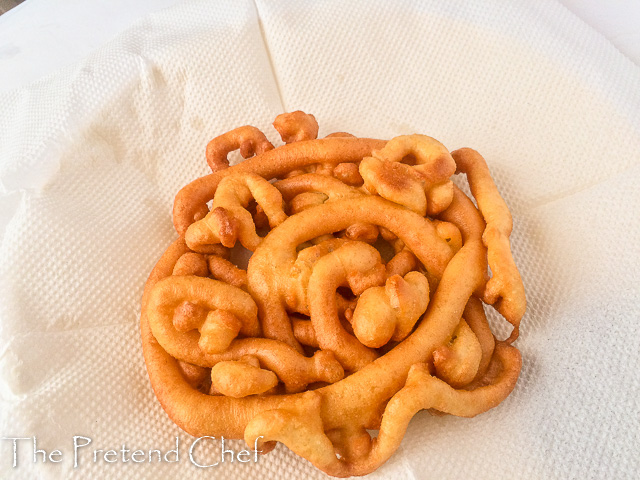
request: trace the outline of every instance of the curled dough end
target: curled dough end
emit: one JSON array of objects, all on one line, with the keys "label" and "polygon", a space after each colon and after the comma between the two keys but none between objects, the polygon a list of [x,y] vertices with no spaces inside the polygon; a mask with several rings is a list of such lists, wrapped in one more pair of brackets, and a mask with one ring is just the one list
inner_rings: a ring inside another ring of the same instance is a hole
[{"label": "curled dough end", "polygon": [[492,178],[485,160],[478,152],[469,148],[464,148],[452,152],[458,171],[467,175],[471,191],[477,201],[479,209],[486,223],[486,227],[482,235],[482,240],[487,249],[488,262],[492,272],[492,276],[486,284],[484,299],[486,303],[495,305],[497,309],[514,328],[507,341],[511,343],[519,336],[519,325],[526,309],[526,297],[521,277],[513,259],[509,238],[512,230],[512,219],[511,214],[506,204],[500,195]]},{"label": "curled dough end", "polygon": [[261,394],[266,392],[274,387],[278,384],[278,378],[273,372],[263,369],[258,365],[252,364],[242,359],[238,361],[223,361],[216,364],[211,370],[211,384],[219,393],[235,398],[242,398],[250,395]]},{"label": "curled dough end", "polygon": [[229,153],[240,148],[241,155],[245,158],[255,155],[259,155],[274,148],[273,146],[259,129],[251,126],[243,126],[230,131],[211,140],[207,146],[206,151],[207,162],[214,173],[229,167],[229,161],[227,157]]},{"label": "curled dough end", "polygon": [[415,324],[427,308],[429,300],[429,283],[423,274],[414,271],[406,274],[404,278],[399,275],[393,275],[387,279],[384,287],[372,287],[363,292],[357,304],[351,321],[355,336],[365,345],[371,348],[381,347],[391,340],[400,341],[407,337]]},{"label": "curled dough end", "polygon": [[283,141],[287,144],[300,141],[316,139],[318,132],[318,124],[314,116],[300,111],[297,111],[289,113],[285,113],[278,115],[273,123],[274,128],[279,132]]},{"label": "curled dough end", "polygon": [[258,175],[252,174],[236,175],[228,176],[221,180],[213,200],[212,210],[202,219],[195,222],[188,227],[185,236],[186,243],[192,250],[199,251],[206,249],[212,244],[221,244],[225,247],[230,248],[234,246],[237,240],[248,250],[254,251],[263,240],[256,232],[256,228],[253,217],[247,208],[251,200],[255,200],[262,209],[268,219],[270,227],[274,228],[284,221],[287,217],[283,209],[283,201],[281,193],[270,183]]}]

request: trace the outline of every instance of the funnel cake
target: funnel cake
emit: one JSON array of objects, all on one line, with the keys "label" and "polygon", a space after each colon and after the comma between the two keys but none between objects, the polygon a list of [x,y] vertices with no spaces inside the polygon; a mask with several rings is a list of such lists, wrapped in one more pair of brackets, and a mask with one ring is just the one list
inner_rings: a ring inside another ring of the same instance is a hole
[{"label": "funnel cake", "polygon": [[[387,141],[355,137],[342,131],[318,140],[316,118],[301,111],[279,115],[273,124],[285,144],[274,147],[256,127],[242,126],[210,141],[205,156],[213,172],[186,185],[176,196],[172,218],[179,238],[167,249],[148,278],[142,302],[141,329],[145,360],[154,393],[171,419],[190,434],[243,439],[267,452],[278,441],[328,474],[338,477],[370,474],[398,449],[411,418],[422,409],[471,418],[496,406],[512,392],[521,368],[521,353],[513,346],[526,305],[524,289],[510,250],[511,216],[491,177],[485,160],[469,148],[449,152],[439,141],[424,135],[400,136]],[[514,328],[507,340],[496,339],[486,319],[484,304],[494,307]],[[451,181],[454,174],[465,174],[478,207]],[[231,168],[226,155],[237,149],[247,159]],[[243,248],[251,254],[247,269],[233,260]]]}]

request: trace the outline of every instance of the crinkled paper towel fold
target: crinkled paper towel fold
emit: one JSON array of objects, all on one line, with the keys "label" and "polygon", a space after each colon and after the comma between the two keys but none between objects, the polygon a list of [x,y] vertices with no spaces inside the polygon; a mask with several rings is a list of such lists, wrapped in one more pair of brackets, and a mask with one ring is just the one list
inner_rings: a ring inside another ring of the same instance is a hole
[{"label": "crinkled paper towel fold", "polygon": [[0,375],[0,435],[38,437],[39,448],[63,450],[63,463],[32,465],[27,441],[17,469],[10,468],[11,442],[0,441],[0,470],[10,477],[182,478],[319,478],[323,475],[282,446],[256,463],[229,463],[200,471],[184,457],[177,463],[93,463],[89,455],[73,470],[72,435],[92,437],[92,448],[171,449],[177,434],[185,446],[191,439],[171,423],[152,394],[142,358],[138,326],[139,302],[147,274],[174,236],[170,215],[173,197],[180,187],[207,172],[203,149],[210,138],[237,126],[252,123],[277,140],[270,123],[280,112],[302,109],[318,117],[322,135],[338,130],[380,138],[415,132],[430,134],[452,149],[470,145],[484,155],[514,216],[513,250],[527,289],[529,306],[517,344],[525,358],[522,374],[513,394],[498,408],[473,419],[416,415],[396,456],[371,477],[419,479],[500,478],[635,478],[640,468],[640,321],[639,257],[640,247],[640,70],[603,39],[555,2],[350,2],[191,1],[150,16],[81,63],[0,98]]}]

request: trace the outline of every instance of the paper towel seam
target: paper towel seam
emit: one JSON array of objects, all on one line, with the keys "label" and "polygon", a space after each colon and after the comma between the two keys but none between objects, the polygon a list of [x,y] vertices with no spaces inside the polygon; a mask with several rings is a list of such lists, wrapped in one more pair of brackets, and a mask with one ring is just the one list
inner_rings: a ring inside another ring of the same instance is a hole
[{"label": "paper towel seam", "polygon": [[617,53],[623,57],[636,69],[640,70],[640,66],[637,64],[628,56],[623,52],[604,35],[590,25],[572,11],[565,5],[558,1],[554,1],[560,8],[569,14],[580,23],[583,27],[588,28],[591,32],[607,42],[610,46],[614,48]]},{"label": "paper towel seam", "polygon": [[272,73],[282,109],[283,112],[287,112],[287,110],[279,80],[267,39],[265,33],[263,23],[260,14],[259,8],[256,2],[256,0],[252,0],[256,11],[256,15],[260,31],[261,37],[263,41],[264,48],[268,58],[270,67]]},{"label": "paper towel seam", "polygon": [[519,214],[526,214],[536,209],[573,196],[597,187],[602,184],[617,178],[640,166],[640,161],[626,167],[620,171],[591,183],[577,187],[568,191],[551,197],[535,205],[523,209]]}]

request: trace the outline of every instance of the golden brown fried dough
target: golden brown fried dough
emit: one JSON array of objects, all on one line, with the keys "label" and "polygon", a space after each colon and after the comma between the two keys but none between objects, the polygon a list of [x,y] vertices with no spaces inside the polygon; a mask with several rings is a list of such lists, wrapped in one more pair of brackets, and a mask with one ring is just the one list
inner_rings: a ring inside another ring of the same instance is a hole
[{"label": "golden brown fried dough", "polygon": [[[142,302],[141,326],[144,355],[153,390],[170,418],[191,435],[242,438],[268,452],[278,440],[328,474],[340,477],[369,474],[385,462],[398,449],[411,418],[422,408],[469,418],[496,406],[514,389],[521,367],[521,356],[513,343],[526,305],[523,286],[510,249],[511,215],[490,176],[485,160],[474,150],[463,149],[450,153],[440,142],[424,135],[399,136],[387,142],[338,133],[317,140],[318,124],[313,116],[299,111],[279,115],[273,124],[286,144],[275,148],[255,127],[242,127],[215,138],[207,146],[207,160],[214,173],[192,182],[178,193],[174,206],[174,226],[181,237],[165,252],[148,279]],[[515,328],[507,342],[496,342],[482,304],[492,304]],[[465,173],[478,206],[450,181],[455,171]],[[237,149],[249,160],[229,168],[228,152]],[[241,246],[253,253],[246,268],[229,260],[241,258]],[[376,439],[367,430],[379,430]]]}]

